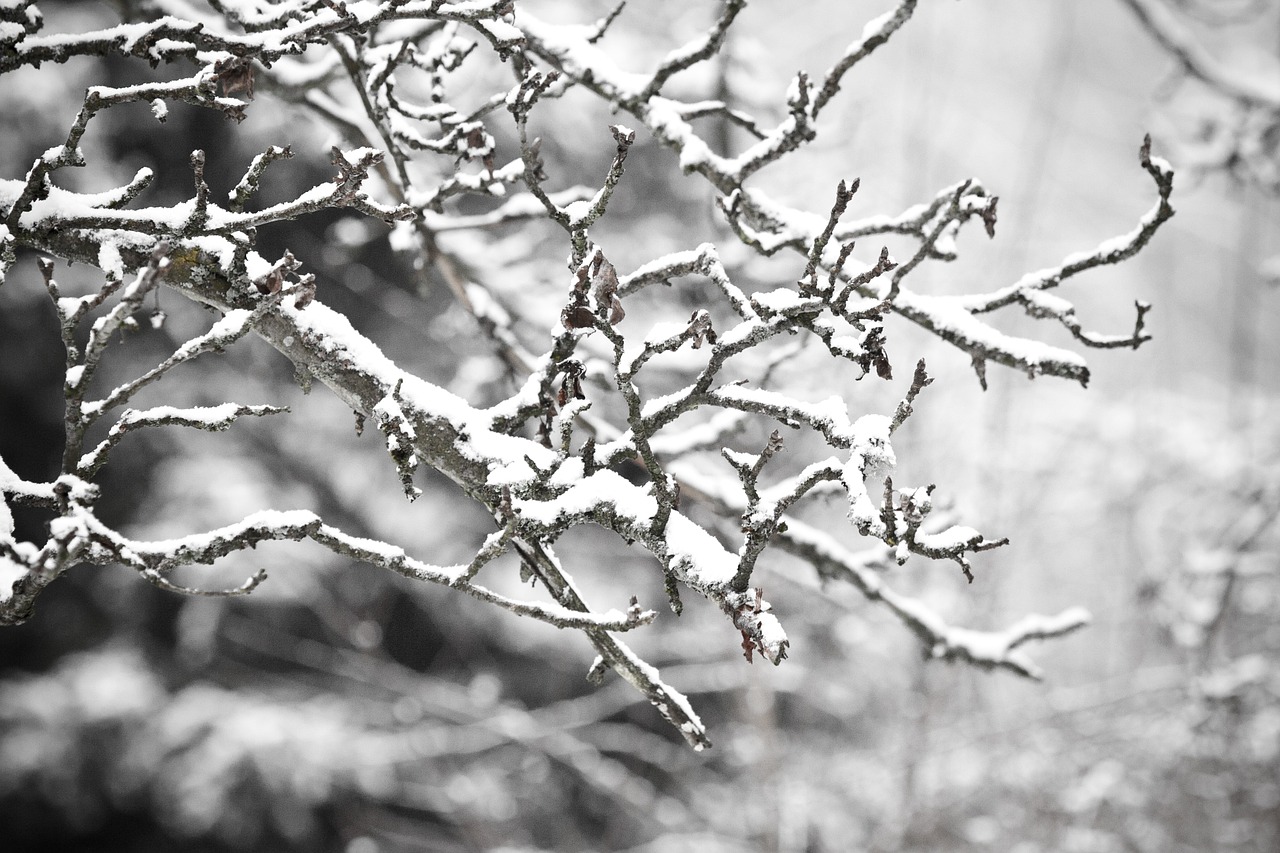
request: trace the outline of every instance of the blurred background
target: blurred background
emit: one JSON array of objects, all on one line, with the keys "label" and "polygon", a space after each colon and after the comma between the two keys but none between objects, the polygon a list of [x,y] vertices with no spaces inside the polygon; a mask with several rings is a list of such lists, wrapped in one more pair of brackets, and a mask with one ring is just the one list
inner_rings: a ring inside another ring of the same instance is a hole
[{"label": "blurred background", "polygon": [[[1048,675],[1043,684],[926,660],[912,635],[849,588],[822,584],[799,564],[773,557],[761,580],[793,643],[783,666],[747,665],[723,616],[697,601],[634,636],[635,648],[694,700],[716,747],[693,754],[640,697],[615,679],[593,689],[583,678],[594,654],[584,640],[302,545],[266,546],[190,577],[211,588],[267,567],[272,578],[248,599],[183,598],[156,590],[122,568],[78,568],[48,589],[28,624],[0,632],[0,817],[6,850],[626,851],[1273,851],[1280,848],[1280,404],[1280,180],[1280,131],[1260,133],[1253,159],[1229,156],[1234,105],[1182,75],[1122,1],[922,3],[913,20],[850,78],[812,146],[753,179],[787,204],[825,212],[840,178],[862,178],[848,217],[898,212],[969,176],[1002,198],[996,240],[965,232],[958,263],[923,268],[909,280],[922,293],[989,291],[1131,229],[1155,198],[1137,155],[1145,132],[1178,170],[1174,218],[1136,260],[1077,279],[1063,289],[1087,327],[1120,334],[1132,329],[1134,299],[1149,300],[1152,341],[1136,351],[1089,351],[1090,388],[991,368],[984,394],[965,357],[900,322],[887,324],[898,381],[873,387],[839,375],[783,374],[777,381],[846,396],[852,411],[890,411],[920,354],[936,378],[895,440],[902,483],[930,483],[956,518],[1012,544],[979,557],[971,586],[950,566],[914,560],[884,579],[963,626],[999,629],[1026,613],[1088,607],[1093,626],[1032,651]],[[306,395],[276,353],[249,341],[161,382],[141,404],[275,403],[293,412],[214,435],[166,429],[131,435],[102,474],[103,517],[137,538],[159,539],[223,525],[259,508],[307,508],[356,535],[382,536],[437,564],[468,559],[492,521],[439,477],[423,476],[424,497],[408,505],[378,435],[355,436],[351,414],[322,389]],[[319,294],[402,365],[483,405],[510,392],[474,322],[390,248],[385,228],[334,211],[261,231],[259,252],[274,259],[286,246],[319,276]],[[83,144],[91,167],[59,179],[98,189],[121,184],[144,164],[159,174],[143,203],[165,204],[190,196],[189,150],[206,149],[212,189],[224,193],[266,144],[291,145],[296,157],[267,175],[264,204],[329,179],[332,136],[263,79],[243,125],[175,104],[165,125],[122,107],[100,117]],[[752,258],[715,219],[711,191],[641,133],[608,215],[592,232],[621,272],[669,251],[715,240],[738,285],[749,292],[796,279],[802,258]],[[795,70],[822,73],[887,2],[756,2],[743,13],[720,63],[671,81],[680,96],[722,97],[775,122]],[[56,476],[62,447],[62,353],[54,315],[29,255],[0,290],[0,457],[28,480]],[[66,133],[88,84],[125,85],[153,72],[132,63],[87,59],[0,76],[0,174],[13,179]],[[1266,0],[1164,0],[1222,66],[1266,81],[1280,66],[1280,8]],[[456,232],[444,243],[499,293],[545,289],[561,299],[567,246],[537,225],[485,235]],[[612,155],[607,107],[572,94],[536,113],[552,189],[599,182]],[[665,600],[653,565],[584,529],[557,549],[594,601]],[[650,2],[629,5],[605,43],[635,69],[709,26],[714,5]],[[119,345],[97,381],[102,392],[157,363],[212,318],[168,294],[159,302],[168,319]],[[90,30],[119,20],[112,3],[41,3],[51,30]],[[590,22],[609,11],[605,3],[518,2],[552,21]],[[1065,331],[1008,315],[999,328],[1074,347]],[[43,542],[46,516],[15,508],[18,538]],[[66,291],[95,286],[94,270],[58,267]],[[829,531],[845,524],[835,503],[805,510]],[[499,162],[516,155],[510,130],[495,116]],[[466,82],[477,91],[505,78],[501,69]],[[715,129],[719,146],[745,143],[728,127]],[[534,342],[556,315],[533,316]]]}]

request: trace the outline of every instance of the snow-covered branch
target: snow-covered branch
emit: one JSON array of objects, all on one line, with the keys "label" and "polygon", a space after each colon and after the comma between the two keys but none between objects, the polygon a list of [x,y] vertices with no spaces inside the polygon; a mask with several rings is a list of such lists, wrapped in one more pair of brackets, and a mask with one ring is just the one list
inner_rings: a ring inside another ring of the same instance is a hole
[{"label": "snow-covered branch", "polygon": [[[1010,305],[1059,322],[1087,346],[1137,346],[1144,340],[1142,303],[1132,336],[1102,336],[1084,329],[1070,303],[1050,290],[1082,272],[1126,260],[1145,247],[1171,214],[1172,170],[1144,144],[1140,162],[1156,182],[1158,201],[1133,230],[995,292],[961,297],[931,295],[912,288],[917,269],[958,259],[957,234],[974,219],[994,238],[997,200],[977,179],[960,181],[898,215],[844,219],[859,182],[838,182],[833,205],[819,213],[785,207],[751,184],[752,175],[785,159],[820,134],[819,117],[846,80],[910,20],[917,3],[905,0],[868,24],[820,79],[797,73],[774,126],[718,101],[673,95],[675,75],[717,55],[744,3],[727,0],[710,28],[641,72],[624,70],[609,38],[622,12],[592,26],[549,24],[509,2],[287,0],[271,6],[151,0],[145,19],[90,33],[39,35],[41,18],[33,3],[5,9],[0,72],[92,54],[159,64],[195,60],[195,74],[125,87],[92,86],[65,137],[0,187],[0,261],[8,271],[24,250],[102,270],[103,283],[87,296],[64,296],[48,259],[39,262],[66,349],[66,441],[61,474],[46,484],[22,481],[0,462],[0,580],[0,622],[23,622],[51,581],[80,563],[123,563],[157,586],[189,594],[241,595],[261,584],[264,573],[226,590],[184,585],[173,577],[268,541],[311,541],[336,554],[419,581],[444,585],[513,613],[581,632],[597,653],[593,681],[611,669],[645,696],[695,748],[710,745],[705,727],[684,697],[615,636],[657,619],[626,592],[622,605],[594,609],[554,547],[571,529],[591,525],[646,554],[678,614],[687,590],[724,614],[747,659],[782,663],[791,642],[763,588],[772,546],[799,557],[821,576],[850,584],[902,621],[932,656],[1038,676],[1021,648],[1029,640],[1062,636],[1088,622],[1080,611],[1026,619],[995,633],[956,628],[912,598],[896,594],[876,573],[917,558],[954,561],[972,582],[974,555],[1006,543],[969,527],[928,521],[934,486],[896,486],[893,438],[932,381],[919,358],[911,378],[894,377],[888,323],[904,317],[964,352],[982,373],[987,362],[1086,382],[1086,362],[1073,351],[1000,332],[987,318]],[[439,472],[493,524],[469,561],[443,566],[421,562],[394,542],[341,531],[310,510],[264,510],[220,528],[157,542],[130,537],[99,519],[97,478],[128,432],[173,424],[221,432],[243,419],[288,411],[271,404],[155,405],[125,410],[109,428],[102,418],[183,366],[252,336],[289,360],[303,388],[322,384],[363,423],[373,420],[408,501],[423,494],[423,467]],[[254,90],[308,115],[341,143],[330,150],[331,179],[268,205],[258,202],[271,165],[304,150],[291,138],[257,148],[222,206],[205,183],[206,152],[193,151],[183,177],[192,197],[173,205],[138,204],[154,177],[148,168],[114,190],[89,194],[59,186],[66,168],[90,165],[80,143],[96,115],[121,105],[147,101],[160,122],[174,100],[239,119],[262,106]],[[301,217],[338,210],[391,225],[390,246],[410,260],[407,292],[427,297],[438,280],[480,331],[503,377],[470,398],[404,369],[317,290],[324,253],[263,257],[258,232]],[[672,149],[683,170],[709,182],[725,225],[751,251],[796,254],[786,281],[759,283],[709,242],[649,258],[621,276],[610,259],[621,256],[592,233],[635,168],[632,149],[650,141]],[[576,175],[558,192],[532,118],[574,88],[639,123],[611,125],[612,158],[603,176]],[[102,358],[137,321],[146,297],[163,287],[218,315],[154,366],[91,398]],[[789,367],[896,385],[902,403],[883,415],[834,394],[818,399],[775,378]],[[834,492],[847,503],[848,535],[867,536],[870,549],[859,557],[798,517],[806,497]],[[728,112],[753,133],[742,151],[715,154],[693,123]],[[8,502],[43,506],[56,512],[45,543],[16,542]],[[479,583],[506,555],[547,600],[513,599]],[[538,262],[505,258],[488,237],[533,224],[551,226],[524,248]],[[456,71],[508,62],[510,78],[468,89]],[[854,240],[882,234],[905,236],[909,249],[897,259],[879,245],[863,260]],[[658,285],[690,289],[674,300]]]},{"label": "snow-covered branch", "polygon": [[[771,133],[733,159],[715,155],[691,124],[684,104],[636,89],[635,74],[622,70],[605,50],[585,42],[581,28],[548,25],[523,12],[517,21],[527,34],[527,48],[562,73],[643,121],[656,140],[678,152],[682,169],[702,175],[723,195],[719,205],[740,239],[767,255],[786,247],[807,255],[824,232],[829,218],[780,206],[759,189],[744,186],[751,174],[817,137],[816,117],[820,103],[803,71],[796,79],[788,95],[788,117]],[[1019,369],[1030,375],[1053,375],[1088,383],[1088,370],[1084,360],[1074,353],[1033,340],[1013,337],[976,318],[974,308],[902,287],[902,279],[924,260],[952,261],[957,257],[955,238],[961,226],[972,217],[980,218],[989,236],[995,236],[996,199],[973,179],[940,191],[935,198],[896,217],[875,217],[828,232],[842,242],[860,235],[889,232],[913,235],[920,245],[910,263],[902,265],[884,293],[864,278],[873,266],[854,261],[848,250],[833,245],[820,252],[819,267],[833,271],[865,298],[887,302],[886,310],[911,320],[969,355],[985,385],[985,364],[990,361]],[[903,1],[896,9],[871,22],[844,60],[829,72],[824,90],[827,100],[837,92],[839,78],[908,20],[915,4]],[[1148,143],[1143,148],[1143,164],[1155,177],[1160,195],[1158,216],[1145,217],[1131,243],[1135,252],[1173,212],[1168,202],[1172,173],[1159,175],[1151,169],[1167,169],[1167,163],[1150,159]],[[1135,345],[1141,342],[1141,329],[1119,343],[1065,322],[1079,340],[1089,345]],[[1108,250],[1127,239],[1123,237],[1102,244]],[[1095,261],[1071,274],[1108,261]]]}]

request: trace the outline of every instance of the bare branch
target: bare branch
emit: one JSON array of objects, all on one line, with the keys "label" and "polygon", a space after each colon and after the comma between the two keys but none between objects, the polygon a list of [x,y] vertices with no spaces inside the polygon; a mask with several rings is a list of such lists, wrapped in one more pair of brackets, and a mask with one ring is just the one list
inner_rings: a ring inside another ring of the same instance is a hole
[{"label": "bare branch", "polygon": [[730,27],[737,16],[746,5],[746,0],[725,0],[724,8],[716,20],[703,36],[671,52],[660,62],[651,79],[639,96],[641,100],[648,100],[659,93],[669,78],[674,75],[712,57],[719,52]]},{"label": "bare branch", "polygon": [[891,36],[911,18],[918,0],[900,0],[897,7],[867,23],[858,39],[850,45],[840,59],[825,75],[822,86],[814,99],[811,113],[815,118],[830,100],[838,93],[842,79],[856,65],[888,41]]},{"label": "bare branch", "polygon": [[[0,622],[24,621],[47,584],[76,565],[121,563],[162,589],[193,595],[243,595],[264,581],[263,571],[230,588],[206,587],[176,575],[268,542],[311,541],[347,559],[451,588],[521,616],[582,632],[598,656],[587,676],[597,682],[612,668],[698,749],[711,743],[688,699],[614,636],[657,619],[635,600],[601,612],[592,608],[553,548],[568,531],[591,524],[647,557],[677,614],[690,591],[714,606],[746,657],[781,664],[792,644],[764,590],[768,548],[781,548],[893,613],[934,657],[1038,676],[1022,645],[1075,631],[1088,620],[1081,611],[1025,619],[999,632],[953,628],[917,600],[896,594],[877,575],[912,558],[954,561],[972,582],[976,555],[1007,542],[932,515],[934,485],[902,486],[892,439],[931,380],[921,359],[897,408],[882,415],[835,395],[811,400],[786,381],[795,372],[893,380],[891,317],[902,316],[967,354],[984,385],[987,362],[1086,382],[1086,363],[1074,352],[1001,332],[984,316],[1018,304],[1035,318],[1056,320],[1086,347],[1135,347],[1147,339],[1143,302],[1130,335],[1089,332],[1054,288],[1082,272],[1131,259],[1171,217],[1172,169],[1144,143],[1139,160],[1156,184],[1157,201],[1132,231],[991,293],[944,297],[913,289],[928,265],[959,260],[959,231],[976,220],[994,238],[997,200],[977,179],[959,180],[897,215],[847,216],[859,182],[840,182],[828,210],[788,208],[754,185],[755,173],[788,158],[818,136],[818,119],[852,72],[912,18],[917,2],[905,0],[870,22],[824,76],[797,72],[771,128],[739,110],[726,81],[711,100],[662,95],[673,77],[717,55],[745,2],[726,0],[709,30],[641,72],[624,69],[605,32],[622,20],[620,5],[594,26],[552,25],[507,0],[244,3],[151,0],[144,13],[163,17],[92,33],[40,36],[38,22],[0,28],[0,71],[87,55],[196,64],[177,79],[90,89],[64,138],[0,187],[0,271],[27,249],[103,270],[103,284],[87,296],[65,297],[49,260],[39,264],[66,350],[66,444],[61,477],[30,484],[0,466],[0,561],[20,581],[0,598]],[[126,409],[94,448],[84,446],[91,427],[181,365],[253,334],[291,361],[302,387],[327,386],[361,431],[371,417],[408,500],[423,493],[422,467],[441,473],[495,523],[464,563],[440,566],[415,559],[396,543],[355,536],[306,511],[263,511],[221,528],[161,541],[134,540],[101,521],[92,484],[123,436],[139,427],[175,425],[222,431],[240,419],[285,411],[265,404]],[[275,99],[313,117],[339,143],[330,150],[333,179],[252,211],[267,166],[293,155],[289,145],[263,145],[221,206],[210,195],[204,150],[191,153],[191,197],[174,205],[139,204],[150,170],[107,192],[85,193],[54,185],[62,168],[87,165],[81,139],[102,109],[143,102],[161,122],[175,100],[241,118]],[[313,214],[348,210],[393,225],[390,241],[411,282],[397,298],[428,297],[442,280],[490,362],[457,364],[458,388],[483,388],[477,404],[401,368],[317,293],[318,264],[342,252],[264,257],[256,247],[259,229]],[[625,256],[597,235],[636,142],[646,133],[714,189],[717,207],[750,256],[790,251],[804,259],[777,282],[761,284],[753,267],[710,244],[647,259],[621,277],[611,260]],[[104,356],[161,286],[216,312],[222,319],[94,400],[87,397]],[[568,91],[625,115],[641,132],[614,123],[612,160],[599,187],[550,191],[554,149],[532,136],[533,121],[578,105],[555,101]],[[842,494],[853,534],[868,537],[869,549],[856,555],[792,515],[806,496]],[[54,511],[44,544],[13,541],[9,500]],[[693,126],[707,116],[747,128],[742,150],[713,149]],[[527,600],[510,598],[477,581],[517,559],[519,578],[541,588]],[[548,227],[532,239],[479,243],[537,219]],[[883,244],[855,245],[864,236],[893,234],[900,261]]]}]

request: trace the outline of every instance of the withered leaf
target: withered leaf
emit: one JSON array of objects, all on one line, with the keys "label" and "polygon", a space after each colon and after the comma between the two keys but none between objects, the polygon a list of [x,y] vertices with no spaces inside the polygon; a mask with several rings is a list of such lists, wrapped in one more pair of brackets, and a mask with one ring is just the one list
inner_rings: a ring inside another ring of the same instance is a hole
[{"label": "withered leaf", "polygon": [[625,312],[622,307],[620,299],[615,295],[612,299],[609,315],[609,321],[610,325],[617,325],[625,316]]},{"label": "withered leaf", "polygon": [[243,93],[252,101],[254,94],[254,71],[251,61],[242,57],[235,57],[228,59],[220,60],[214,65],[215,79],[221,86],[224,95],[228,96]]},{"label": "withered leaf", "polygon": [[597,250],[593,259],[591,279],[594,298],[603,317],[607,310],[609,324],[614,326],[626,316],[617,293],[619,283],[614,265],[606,259],[601,251]]},{"label": "withered leaf", "polygon": [[873,359],[877,374],[882,379],[888,380],[892,378],[892,369],[889,360],[881,350]]},{"label": "withered leaf", "polygon": [[582,377],[585,376],[585,369],[581,362],[574,359],[568,359],[560,364],[563,377],[557,397],[558,404],[561,408],[571,399],[585,399],[581,381]]},{"label": "withered leaf", "polygon": [[265,295],[277,293],[281,288],[284,278],[284,273],[278,266],[262,278],[254,281],[254,283],[259,292]]},{"label": "withered leaf", "polygon": [[575,302],[563,309],[561,315],[562,323],[566,329],[571,331],[594,328],[595,317],[588,304]]},{"label": "withered leaf", "polygon": [[307,276],[304,280],[299,283],[293,306],[298,310],[304,309],[311,304],[314,299],[316,292],[316,288],[314,276]]},{"label": "withered leaf", "polygon": [[619,283],[614,265],[604,258],[603,254],[597,250],[591,278],[594,289],[594,294],[598,302],[602,304],[607,303],[617,292]]}]

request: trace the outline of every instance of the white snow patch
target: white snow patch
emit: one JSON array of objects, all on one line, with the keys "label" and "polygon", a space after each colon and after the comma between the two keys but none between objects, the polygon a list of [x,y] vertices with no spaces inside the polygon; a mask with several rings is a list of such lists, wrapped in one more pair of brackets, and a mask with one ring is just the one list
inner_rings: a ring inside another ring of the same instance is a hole
[{"label": "white snow patch", "polygon": [[681,563],[685,577],[691,585],[718,585],[726,583],[734,577],[738,568],[738,557],[728,552],[709,532],[677,512],[672,512],[666,525],[665,536],[668,555],[674,563]]},{"label": "white snow patch", "polygon": [[915,539],[918,544],[928,549],[945,550],[967,546],[982,540],[982,534],[973,528],[959,525],[953,525],[945,530],[932,534],[918,534]]},{"label": "white snow patch", "polygon": [[67,386],[73,389],[78,387],[81,381],[85,367],[82,365],[76,365],[71,367],[67,368],[65,381]]}]

